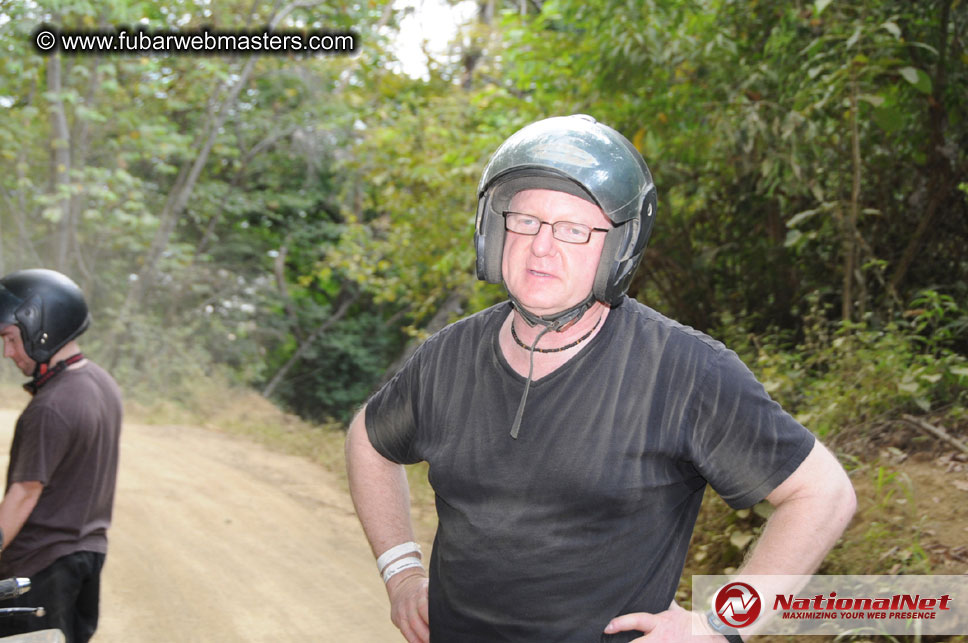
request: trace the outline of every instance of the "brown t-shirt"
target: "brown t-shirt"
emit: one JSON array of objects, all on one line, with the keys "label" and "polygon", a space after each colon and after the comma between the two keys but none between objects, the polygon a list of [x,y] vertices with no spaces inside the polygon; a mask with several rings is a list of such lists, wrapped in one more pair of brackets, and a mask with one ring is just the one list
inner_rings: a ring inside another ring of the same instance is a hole
[{"label": "brown t-shirt", "polygon": [[17,482],[40,481],[44,486],[40,499],[16,538],[0,553],[0,577],[29,576],[45,568],[59,558],[80,551],[107,552],[106,532],[110,524],[116,482],[122,410],[120,391],[112,376],[89,360],[79,368],[62,372],[45,384],[32,399],[18,420],[11,448],[6,488]]}]

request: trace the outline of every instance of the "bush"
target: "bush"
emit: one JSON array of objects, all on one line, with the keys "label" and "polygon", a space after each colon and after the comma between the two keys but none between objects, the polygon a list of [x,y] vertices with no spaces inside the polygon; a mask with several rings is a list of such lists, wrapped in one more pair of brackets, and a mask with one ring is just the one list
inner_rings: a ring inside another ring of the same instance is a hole
[{"label": "bush", "polygon": [[832,435],[849,428],[907,413],[943,412],[957,421],[965,418],[968,401],[968,359],[950,348],[963,340],[968,324],[968,316],[952,299],[927,290],[911,303],[922,305],[911,309],[898,319],[877,327],[869,321],[858,324],[827,321],[813,299],[803,340],[791,349],[780,334],[769,337],[737,336],[731,344],[749,364],[771,395],[803,424],[821,436]]}]

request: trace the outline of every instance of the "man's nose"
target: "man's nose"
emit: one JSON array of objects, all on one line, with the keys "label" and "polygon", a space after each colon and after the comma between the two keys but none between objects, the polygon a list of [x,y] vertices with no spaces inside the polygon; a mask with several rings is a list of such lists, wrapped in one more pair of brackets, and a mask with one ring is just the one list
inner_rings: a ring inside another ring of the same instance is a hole
[{"label": "man's nose", "polygon": [[531,249],[533,254],[537,256],[543,256],[552,253],[555,248],[555,240],[553,234],[552,224],[547,222],[541,221],[538,233],[533,237]]}]

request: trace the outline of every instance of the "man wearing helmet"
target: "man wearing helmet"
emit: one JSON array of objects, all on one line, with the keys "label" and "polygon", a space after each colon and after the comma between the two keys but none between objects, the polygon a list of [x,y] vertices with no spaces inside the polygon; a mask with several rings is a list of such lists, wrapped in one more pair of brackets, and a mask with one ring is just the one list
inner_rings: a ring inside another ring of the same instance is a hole
[{"label": "man wearing helmet", "polygon": [[81,290],[68,277],[51,270],[34,269],[15,272],[0,279],[0,336],[3,340],[5,354],[31,381],[24,386],[33,397],[17,421],[10,453],[6,492],[0,507],[0,578],[15,576],[31,578],[30,594],[4,603],[3,607],[42,606],[47,614],[0,618],[0,636],[51,628],[61,629],[68,642],[89,640],[97,627],[100,576],[107,548],[106,534],[111,518],[118,462],[118,446],[122,414],[120,390],[109,374],[83,356],[75,339],[90,325],[88,309]]},{"label": "man wearing helmet", "polygon": [[[734,508],[748,507],[766,498],[777,507],[743,572],[754,574],[811,574],[838,537],[854,512],[852,485],[834,457],[772,400],[734,353],[707,336],[680,325],[624,295],[644,251],[656,212],[655,188],[644,160],[622,134],[584,115],[541,120],[512,135],[492,156],[481,179],[475,236],[478,278],[507,286],[510,301],[463,319],[428,339],[399,373],[370,399],[349,428],[346,450],[351,494],[389,592],[393,621],[409,641],[632,641],[689,641],[694,627],[735,642],[738,634],[683,610],[673,600],[704,490],[708,483]],[[427,460],[440,522],[427,575],[413,535],[403,464]]]}]

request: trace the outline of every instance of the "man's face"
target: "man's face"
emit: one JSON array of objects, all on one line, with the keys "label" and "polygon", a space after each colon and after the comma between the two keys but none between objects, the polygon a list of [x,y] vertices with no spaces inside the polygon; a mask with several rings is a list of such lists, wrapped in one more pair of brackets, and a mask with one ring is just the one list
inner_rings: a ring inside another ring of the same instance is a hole
[{"label": "man's face", "polygon": [[22,340],[20,329],[17,325],[11,324],[0,329],[0,337],[2,337],[4,348],[3,356],[12,360],[25,376],[31,376],[35,369],[37,363],[26,354]]},{"label": "man's face", "polygon": [[[589,241],[584,244],[573,244],[554,239],[550,225],[541,225],[537,235],[532,236],[506,231],[502,263],[502,271],[507,289],[530,311],[538,315],[547,315],[565,310],[583,301],[591,292],[605,237],[603,232],[592,232]],[[612,228],[611,223],[596,205],[567,193],[542,189],[519,191],[512,199],[509,207],[511,211],[533,215],[550,224],[561,221],[583,224],[591,228]]]}]

